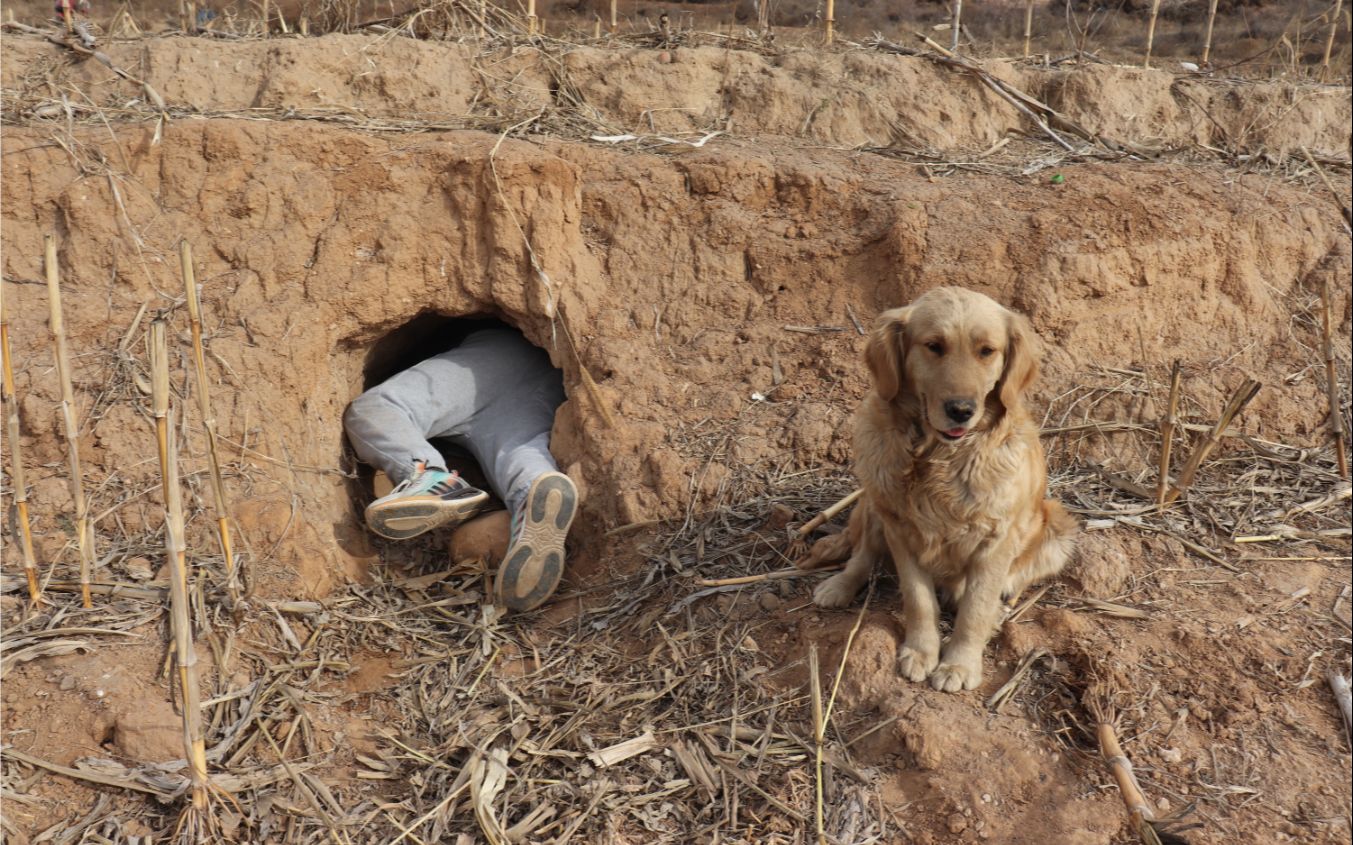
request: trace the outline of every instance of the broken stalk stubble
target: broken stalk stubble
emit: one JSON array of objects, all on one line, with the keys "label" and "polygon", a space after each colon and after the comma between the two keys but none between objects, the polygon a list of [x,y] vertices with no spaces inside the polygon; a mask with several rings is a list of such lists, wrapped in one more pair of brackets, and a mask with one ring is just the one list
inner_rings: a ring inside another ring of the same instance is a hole
[{"label": "broken stalk stubble", "polygon": [[1156,492],[1156,503],[1164,506],[1169,485],[1169,472],[1173,435],[1176,423],[1181,375],[1181,364],[1179,360],[1175,360],[1172,366],[1170,388],[1166,414],[1161,424],[1161,445]]},{"label": "broken stalk stubble", "polygon": [[211,410],[209,385],[203,352],[201,311],[193,265],[191,247],[186,240],[181,243],[181,267],[187,298],[199,401],[206,437],[217,523],[217,531],[225,561],[225,572],[227,591],[232,604],[237,604],[239,597],[238,581],[235,567],[228,516],[228,502],[219,464],[216,443],[216,423]]},{"label": "broken stalk stubble", "polygon": [[1341,411],[1341,392],[1337,377],[1332,337],[1333,331],[1332,308],[1330,287],[1327,279],[1322,287],[1322,342],[1329,407],[1329,424],[1335,444],[1337,471],[1342,478],[1349,479],[1350,475],[1347,452],[1347,434],[1344,430],[1343,419]]},{"label": "broken stalk stubble", "polygon": [[76,511],[76,527],[80,560],[80,581],[83,607],[92,608],[90,584],[94,558],[94,540],[83,485],[73,391],[70,378],[69,352],[64,327],[55,238],[50,234],[45,237],[45,265],[50,307],[50,328],[54,339],[58,376],[61,388],[61,410],[68,447],[68,458],[72,496]]},{"label": "broken stalk stubble", "polygon": [[168,423],[169,387],[166,334],[164,320],[155,320],[150,327],[150,354],[152,373],[152,399],[166,513],[166,550],[170,571],[170,608],[176,662],[181,690],[184,750],[189,762],[193,810],[207,810],[209,785],[201,711],[196,652],[193,644],[181,491],[178,479],[176,434]]},{"label": "broken stalk stubble", "polygon": [[30,523],[28,514],[26,478],[21,454],[19,413],[16,399],[9,334],[8,314],[4,306],[3,284],[0,284],[0,356],[3,369],[3,398],[6,410],[6,436],[10,445],[11,461],[11,482],[13,487],[21,550],[30,599],[34,606],[41,603],[41,590],[32,543]]}]

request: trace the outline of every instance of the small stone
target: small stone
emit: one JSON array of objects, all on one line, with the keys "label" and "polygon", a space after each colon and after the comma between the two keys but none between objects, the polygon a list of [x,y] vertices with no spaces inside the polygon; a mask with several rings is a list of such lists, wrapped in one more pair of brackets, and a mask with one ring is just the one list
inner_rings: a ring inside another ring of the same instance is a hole
[{"label": "small stone", "polygon": [[1177,764],[1182,762],[1182,752],[1176,748],[1167,747],[1160,750],[1159,755],[1164,762],[1171,764]]},{"label": "small stone", "polygon": [[69,691],[75,687],[76,683],[76,679],[71,675],[66,675],[59,681],[59,689],[63,691]]},{"label": "small stone", "polygon": [[795,513],[792,509],[785,505],[780,503],[775,503],[770,508],[765,521],[765,528],[770,531],[779,531],[784,529],[795,517]]},{"label": "small stone", "polygon": [[968,822],[962,813],[956,812],[949,815],[947,822],[948,830],[953,834],[959,834],[965,831],[968,826]]},{"label": "small stone", "polygon": [[151,580],[154,576],[154,566],[148,558],[140,556],[136,556],[128,559],[124,564],[128,577],[135,581],[146,581]]},{"label": "small stone", "polygon": [[773,612],[779,609],[782,604],[781,598],[773,592],[763,592],[758,597],[758,605],[764,611],[769,612]]},{"label": "small stone", "polygon": [[981,794],[981,799],[983,803],[991,803],[992,799],[991,795],[987,793]]}]

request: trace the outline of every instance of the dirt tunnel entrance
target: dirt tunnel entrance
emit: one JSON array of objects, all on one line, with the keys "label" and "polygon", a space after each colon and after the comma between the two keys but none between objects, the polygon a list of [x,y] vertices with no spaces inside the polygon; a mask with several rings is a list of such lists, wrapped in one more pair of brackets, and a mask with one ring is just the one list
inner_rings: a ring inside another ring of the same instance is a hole
[{"label": "dirt tunnel entrance", "polygon": [[[457,348],[473,335],[484,331],[505,330],[525,338],[525,334],[515,325],[499,317],[487,314],[451,315],[428,310],[419,314],[371,343],[365,355],[362,371],[362,390],[369,390],[424,361]],[[484,469],[462,439],[444,436],[433,436],[428,438],[450,470],[458,472],[469,484],[494,494],[494,510],[503,507]],[[394,483],[380,470],[364,462],[355,454],[349,437],[344,434],[345,456],[354,469],[352,502],[355,516],[361,522],[363,508],[371,501],[390,492]]]}]

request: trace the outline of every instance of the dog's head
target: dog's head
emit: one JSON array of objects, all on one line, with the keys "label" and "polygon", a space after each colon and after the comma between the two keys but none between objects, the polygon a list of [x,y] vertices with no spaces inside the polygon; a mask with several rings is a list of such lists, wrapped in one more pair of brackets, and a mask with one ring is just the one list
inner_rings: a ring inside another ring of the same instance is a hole
[{"label": "dog's head", "polygon": [[910,396],[919,404],[921,423],[947,441],[956,443],[972,430],[982,430],[1007,411],[1018,406],[1038,374],[1038,341],[1027,318],[1006,309],[983,294],[959,288],[945,287],[931,290],[907,306],[882,312],[867,343],[865,356],[880,398],[892,403],[900,396]]}]

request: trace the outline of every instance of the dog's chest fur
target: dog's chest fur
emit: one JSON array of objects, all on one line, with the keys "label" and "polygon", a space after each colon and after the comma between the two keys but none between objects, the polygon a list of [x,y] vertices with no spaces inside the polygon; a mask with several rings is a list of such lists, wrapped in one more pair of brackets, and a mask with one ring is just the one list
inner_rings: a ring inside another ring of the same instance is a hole
[{"label": "dog's chest fur", "polygon": [[1016,480],[1025,446],[1007,426],[999,425],[992,430],[972,433],[961,442],[932,444],[921,457],[916,454],[924,438],[914,426],[882,427],[872,423],[877,417],[863,414],[856,424],[856,455],[872,453],[872,459],[857,462],[857,474],[876,507],[893,519],[922,567],[941,578],[960,576],[979,547],[1004,534],[1003,527],[1011,520],[1017,499]]}]

